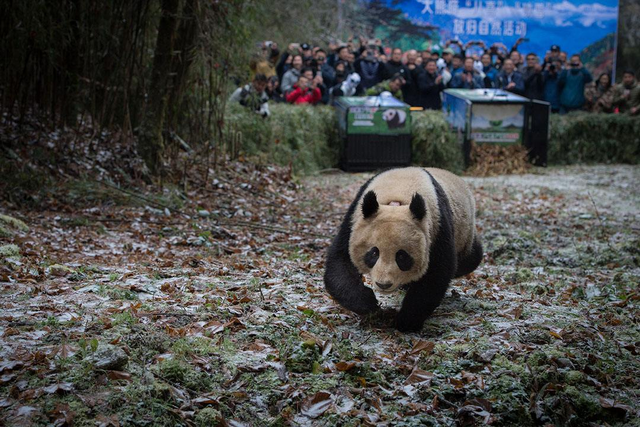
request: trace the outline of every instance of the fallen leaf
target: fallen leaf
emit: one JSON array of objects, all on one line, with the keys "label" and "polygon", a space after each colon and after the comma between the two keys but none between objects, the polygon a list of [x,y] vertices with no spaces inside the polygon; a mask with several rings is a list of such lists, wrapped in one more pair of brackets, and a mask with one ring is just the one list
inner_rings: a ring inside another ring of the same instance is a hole
[{"label": "fallen leaf", "polygon": [[107,374],[108,378],[112,380],[125,380],[130,381],[131,379],[131,374],[126,372],[111,370],[113,371],[108,371]]},{"label": "fallen leaf", "polygon": [[333,401],[330,393],[320,391],[313,396],[305,400],[302,405],[301,412],[304,416],[311,418],[316,418],[323,414],[331,405]]},{"label": "fallen leaf", "polygon": [[339,362],[335,364],[338,371],[348,371],[354,368],[357,364],[356,362]]},{"label": "fallen leaf", "polygon": [[405,380],[404,384],[423,385],[429,386],[434,375],[430,372],[422,370],[418,368],[414,368],[409,377]]},{"label": "fallen leaf", "polygon": [[433,350],[435,346],[435,343],[430,341],[418,341],[412,348],[410,352],[410,354],[415,355],[419,354],[423,352],[430,354]]},{"label": "fallen leaf", "polygon": [[59,383],[53,384],[42,389],[45,393],[49,394],[69,392],[73,390],[73,386],[72,384],[67,382],[68,383]]}]

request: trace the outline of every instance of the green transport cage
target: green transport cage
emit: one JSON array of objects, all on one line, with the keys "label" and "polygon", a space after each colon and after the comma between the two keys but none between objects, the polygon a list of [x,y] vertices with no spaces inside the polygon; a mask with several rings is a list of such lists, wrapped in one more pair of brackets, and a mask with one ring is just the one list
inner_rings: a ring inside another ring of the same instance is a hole
[{"label": "green transport cage", "polygon": [[467,166],[470,158],[471,141],[477,144],[499,144],[503,145],[522,144],[527,147],[530,161],[539,166],[546,166],[547,160],[547,148],[549,136],[549,120],[550,108],[549,103],[524,97],[499,89],[446,89],[443,95],[443,112],[451,130],[456,133],[458,141],[462,148]]},{"label": "green transport cage", "polygon": [[368,97],[341,97],[336,99],[335,105],[338,118],[341,142],[340,159],[340,166],[343,170],[352,171],[364,171],[373,170],[396,166],[405,166],[411,163],[411,123],[410,106],[391,96],[370,96]]}]

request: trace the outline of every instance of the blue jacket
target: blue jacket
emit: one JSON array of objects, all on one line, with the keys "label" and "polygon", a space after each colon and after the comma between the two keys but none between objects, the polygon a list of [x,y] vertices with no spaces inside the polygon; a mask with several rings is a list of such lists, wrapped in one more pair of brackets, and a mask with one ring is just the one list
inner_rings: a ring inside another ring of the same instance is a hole
[{"label": "blue jacket", "polygon": [[591,75],[584,67],[579,69],[563,70],[558,80],[558,86],[560,93],[560,105],[567,108],[581,108],[585,103],[584,90],[586,85],[593,80]]},{"label": "blue jacket", "polygon": [[544,100],[549,102],[552,110],[558,110],[560,107],[560,102],[558,89],[559,73],[551,73],[546,70],[543,72],[544,84]]},{"label": "blue jacket", "polygon": [[511,76],[507,76],[505,72],[501,71],[498,75],[496,79],[496,88],[507,90],[506,88],[510,82],[515,83],[515,87],[509,90],[510,92],[515,93],[519,95],[523,95],[525,90],[524,79],[521,73],[514,70]]},{"label": "blue jacket", "polygon": [[492,65],[488,65],[490,66],[483,67],[483,71],[485,74],[486,78],[488,78],[492,84],[493,85],[498,75],[498,70]]},{"label": "blue jacket", "polygon": [[449,84],[451,88],[476,89],[485,87],[484,82],[480,74],[474,71],[472,80],[470,83],[465,79],[466,75],[466,71],[464,71],[454,75],[451,80]]}]

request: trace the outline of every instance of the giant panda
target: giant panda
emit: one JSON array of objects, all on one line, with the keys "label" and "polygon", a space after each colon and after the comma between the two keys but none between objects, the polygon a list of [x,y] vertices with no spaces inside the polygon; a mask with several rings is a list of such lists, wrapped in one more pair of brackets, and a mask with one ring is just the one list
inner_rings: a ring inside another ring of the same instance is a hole
[{"label": "giant panda", "polygon": [[441,302],[452,279],[472,272],[480,264],[483,255],[481,242],[475,231],[475,201],[471,190],[463,180],[450,172],[434,168],[407,167],[387,170],[375,176],[363,185],[348,210],[338,232],[327,253],[324,280],[327,291],[340,305],[360,315],[370,314],[380,310],[374,291],[363,284],[362,275],[368,274],[377,292],[386,293],[406,289],[406,294],[396,317],[395,327],[401,331],[419,331],[426,319]]}]

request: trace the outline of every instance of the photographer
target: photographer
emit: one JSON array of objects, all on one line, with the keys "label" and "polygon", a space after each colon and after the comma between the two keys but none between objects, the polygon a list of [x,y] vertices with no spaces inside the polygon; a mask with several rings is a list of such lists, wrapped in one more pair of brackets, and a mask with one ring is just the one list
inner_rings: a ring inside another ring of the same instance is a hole
[{"label": "photographer", "polygon": [[266,117],[270,114],[268,104],[269,97],[265,92],[268,82],[267,77],[263,74],[256,74],[251,84],[248,84],[243,87],[237,88],[229,98],[229,102],[236,102],[248,108],[265,117]]},{"label": "photographer", "polygon": [[451,88],[472,89],[484,88],[484,84],[483,79],[480,75],[474,68],[474,59],[470,57],[467,57],[464,62],[464,66],[462,71],[454,75],[449,85]]},{"label": "photographer", "polygon": [[319,74],[310,79],[308,74],[304,73],[308,75],[301,75],[298,80],[293,89],[286,97],[288,103],[300,105],[301,104],[309,104],[314,105],[320,102],[322,98],[322,94],[318,85],[322,83],[322,78]]},{"label": "photographer", "polygon": [[553,113],[558,113],[560,108],[560,104],[558,86],[559,75],[562,70],[561,62],[558,60],[546,63],[543,73],[543,79],[544,83],[543,98],[545,101],[550,103],[551,111]]},{"label": "photographer", "polygon": [[558,81],[558,86],[560,93],[560,113],[563,114],[573,111],[583,109],[585,102],[584,92],[585,86],[593,80],[589,71],[584,68],[579,55],[576,54],[571,56],[569,67],[571,68],[562,71]]},{"label": "photographer", "polygon": [[378,49],[376,45],[372,43],[370,43],[359,59],[355,63],[355,70],[360,76],[362,89],[365,90],[374,86],[383,80],[383,75],[384,65],[378,61]]},{"label": "photographer", "polygon": [[552,45],[549,51],[547,51],[544,60],[543,65],[543,69],[547,70],[547,65],[555,62],[559,61],[561,51],[559,46],[557,45]]},{"label": "photographer", "polygon": [[334,86],[335,76],[335,69],[327,64],[327,56],[326,51],[320,48],[316,50],[314,57],[315,61],[315,66],[316,72],[320,72],[322,76],[324,83],[328,87]]}]

